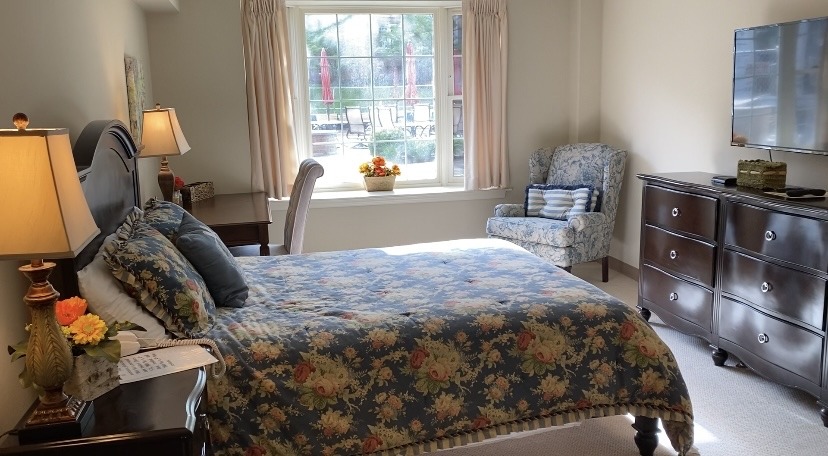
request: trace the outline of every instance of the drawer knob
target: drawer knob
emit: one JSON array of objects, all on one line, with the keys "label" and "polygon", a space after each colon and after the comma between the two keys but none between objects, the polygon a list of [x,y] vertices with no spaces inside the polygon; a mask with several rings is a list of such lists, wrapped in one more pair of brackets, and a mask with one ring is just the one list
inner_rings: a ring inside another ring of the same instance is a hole
[{"label": "drawer knob", "polygon": [[776,239],[776,233],[773,231],[769,230],[765,232],[764,237],[766,241],[772,241]]},{"label": "drawer knob", "polygon": [[757,338],[759,343],[762,344],[768,343],[769,342],[769,338],[767,334],[761,333],[760,333]]},{"label": "drawer knob", "polygon": [[678,256],[678,254],[676,250],[671,250],[669,253],[669,258],[675,260]]},{"label": "drawer knob", "polygon": [[766,293],[772,290],[772,285],[767,282],[763,282],[761,285],[760,290],[761,288],[761,292]]},{"label": "drawer knob", "polygon": [[674,217],[680,216],[681,212],[679,209],[680,208],[673,208],[671,212],[671,215]]},{"label": "drawer knob", "polygon": [[674,292],[672,292],[671,294],[670,292],[669,299],[671,301],[676,301],[678,298],[678,294]]}]

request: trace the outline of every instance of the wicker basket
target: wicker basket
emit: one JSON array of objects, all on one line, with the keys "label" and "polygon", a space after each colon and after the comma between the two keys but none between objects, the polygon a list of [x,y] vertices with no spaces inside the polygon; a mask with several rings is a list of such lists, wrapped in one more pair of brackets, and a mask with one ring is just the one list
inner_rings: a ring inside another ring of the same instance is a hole
[{"label": "wicker basket", "polygon": [[366,191],[370,192],[375,191],[390,191],[394,189],[395,180],[396,176],[391,174],[390,176],[376,177],[364,177],[364,183]]},{"label": "wicker basket", "polygon": [[183,206],[188,207],[194,202],[195,202],[211,198],[214,196],[214,189],[213,182],[207,181],[203,182],[196,182],[183,186],[181,190]]},{"label": "wicker basket", "polygon": [[737,185],[761,189],[766,188],[772,188],[776,189],[785,187],[786,181],[786,163],[782,162],[773,162],[762,160],[739,160],[738,164]]}]

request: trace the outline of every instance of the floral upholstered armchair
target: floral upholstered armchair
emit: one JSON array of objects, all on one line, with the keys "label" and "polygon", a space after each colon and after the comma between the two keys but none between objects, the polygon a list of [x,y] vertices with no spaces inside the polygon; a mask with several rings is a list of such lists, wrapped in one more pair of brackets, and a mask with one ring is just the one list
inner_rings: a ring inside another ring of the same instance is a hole
[{"label": "floral upholstered armchair", "polygon": [[[488,237],[503,239],[514,243],[570,272],[571,265],[602,259],[602,281],[608,282],[608,257],[625,167],[627,152],[615,149],[605,144],[591,143],[582,143],[542,148],[532,153],[529,166],[530,176],[530,187],[538,190],[527,189],[528,201],[524,204],[500,204],[495,207],[495,216],[488,219],[486,229]],[[545,196],[550,192],[570,192],[579,187],[587,188],[592,201],[585,201],[585,210],[564,212],[560,219],[535,216],[529,207],[532,195],[536,195],[541,204],[551,204],[552,197]],[[527,217],[527,207],[530,211]]]}]

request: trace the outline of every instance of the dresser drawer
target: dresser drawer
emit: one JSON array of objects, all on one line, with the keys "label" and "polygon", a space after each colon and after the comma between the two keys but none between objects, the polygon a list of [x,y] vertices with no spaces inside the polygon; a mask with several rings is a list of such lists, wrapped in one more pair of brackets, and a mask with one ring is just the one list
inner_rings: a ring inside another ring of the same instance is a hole
[{"label": "dresser drawer", "polygon": [[756,305],[793,318],[820,330],[824,328],[824,318],[826,281],[818,277],[776,265],[745,255],[725,250],[723,258],[721,291],[735,295]]},{"label": "dresser drawer", "polygon": [[719,335],[771,363],[795,373],[817,385],[821,384],[823,338],[818,335],[801,328],[770,317],[759,312],[746,305],[724,298],[720,300],[719,323]]},{"label": "dresser drawer", "polygon": [[659,265],[669,270],[699,281],[712,287],[714,283],[716,249],[713,245],[685,237],[648,225],[645,228],[643,246],[643,258]]},{"label": "dresser drawer", "polygon": [[645,223],[696,235],[713,240],[716,236],[717,214],[718,201],[712,198],[675,191],[651,185],[646,185],[644,191],[644,211],[643,216]]},{"label": "dresser drawer", "polygon": [[701,327],[708,332],[712,331],[713,301],[713,294],[711,290],[690,283],[663,272],[648,265],[643,265],[641,271],[641,297],[676,315]]},{"label": "dresser drawer", "polygon": [[727,227],[725,233],[725,243],[785,261],[798,264],[824,272],[828,271],[828,222],[777,212],[739,203],[730,203],[727,212]]}]

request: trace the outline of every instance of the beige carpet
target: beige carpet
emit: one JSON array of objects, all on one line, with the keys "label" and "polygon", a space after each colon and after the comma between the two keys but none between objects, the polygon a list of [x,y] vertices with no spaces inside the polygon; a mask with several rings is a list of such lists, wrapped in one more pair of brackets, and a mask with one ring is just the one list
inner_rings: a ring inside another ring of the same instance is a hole
[{"label": "beige carpet", "polygon": [[[766,381],[748,369],[735,367],[736,360],[730,359],[725,367],[714,367],[707,342],[684,335],[666,326],[654,315],[650,322],[677,357],[693,402],[696,421],[694,454],[706,456],[811,456],[828,455],[828,428],[823,427],[815,399],[810,395]],[[499,456],[503,455],[530,456],[580,455],[635,456],[638,452],[633,440],[634,430],[630,427],[631,417],[620,416],[588,420],[578,426],[516,434],[465,447],[439,451],[440,456]],[[615,271],[610,271],[610,282],[600,283],[600,265],[595,262],[573,268],[574,274],[596,285],[632,306],[637,303],[637,282]],[[660,444],[655,454],[659,456],[675,455],[666,437],[661,433]]]}]

